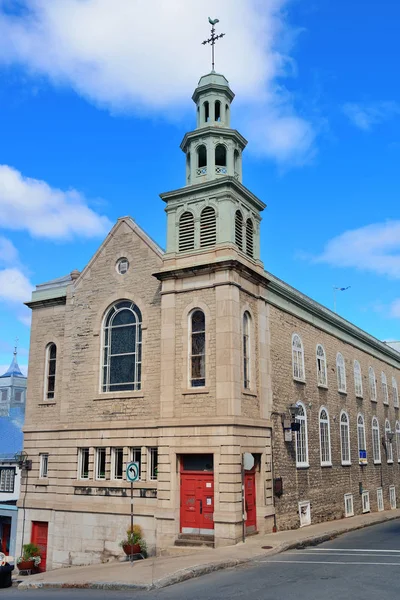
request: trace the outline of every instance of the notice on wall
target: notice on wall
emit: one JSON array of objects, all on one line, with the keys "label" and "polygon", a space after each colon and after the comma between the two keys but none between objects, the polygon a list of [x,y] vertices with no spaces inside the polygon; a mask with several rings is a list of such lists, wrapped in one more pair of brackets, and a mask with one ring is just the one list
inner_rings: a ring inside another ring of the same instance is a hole
[{"label": "notice on wall", "polygon": [[206,500],[206,504],[207,506],[211,506],[212,504],[212,498],[207,498]]},{"label": "notice on wall", "polygon": [[211,488],[212,487],[212,483],[210,482],[206,482],[206,488]]}]

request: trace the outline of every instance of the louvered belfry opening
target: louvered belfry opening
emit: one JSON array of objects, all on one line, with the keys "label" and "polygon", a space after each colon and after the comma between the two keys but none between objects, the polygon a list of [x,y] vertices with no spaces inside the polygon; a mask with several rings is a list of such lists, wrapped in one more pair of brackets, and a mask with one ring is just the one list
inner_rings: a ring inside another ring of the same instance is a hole
[{"label": "louvered belfry opening", "polygon": [[243,219],[242,215],[240,211],[236,211],[235,218],[235,242],[237,246],[238,246],[240,250],[243,250]]},{"label": "louvered belfry opening", "polygon": [[201,213],[200,224],[200,248],[209,247],[215,245],[216,241],[216,214],[214,208],[209,206],[203,209]]},{"label": "louvered belfry opening", "polygon": [[254,250],[253,249],[253,224],[251,220],[252,219],[248,219],[246,223],[246,254],[251,257],[253,257]]},{"label": "louvered belfry opening", "polygon": [[183,213],[180,219],[179,224],[179,251],[185,251],[194,249],[194,241],[195,235],[194,222],[194,218],[192,213],[187,211],[188,212]]}]

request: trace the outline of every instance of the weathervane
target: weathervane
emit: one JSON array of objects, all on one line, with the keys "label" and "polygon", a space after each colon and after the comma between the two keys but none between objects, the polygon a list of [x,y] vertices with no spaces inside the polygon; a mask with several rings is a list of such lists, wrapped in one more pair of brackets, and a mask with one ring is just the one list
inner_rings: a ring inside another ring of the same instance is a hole
[{"label": "weathervane", "polygon": [[210,44],[211,44],[212,52],[212,71],[214,72],[215,61],[214,60],[214,49],[215,43],[218,39],[223,38],[225,34],[224,33],[217,35],[215,35],[215,27],[214,27],[219,21],[219,19],[212,19],[208,16],[208,20],[211,25],[211,37],[208,39],[202,42],[203,45]]}]

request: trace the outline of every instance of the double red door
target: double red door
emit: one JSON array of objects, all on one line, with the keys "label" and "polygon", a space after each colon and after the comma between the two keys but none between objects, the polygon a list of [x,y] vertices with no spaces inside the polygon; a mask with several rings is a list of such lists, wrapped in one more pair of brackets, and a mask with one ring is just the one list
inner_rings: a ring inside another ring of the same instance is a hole
[{"label": "double red door", "polygon": [[249,534],[257,529],[256,514],[256,500],[255,477],[255,468],[249,471],[245,471],[244,481],[245,489],[245,508],[247,515],[246,524],[246,529]]},{"label": "double red door", "polygon": [[47,549],[48,527],[48,522],[43,522],[33,521],[32,524],[31,542],[37,546],[40,550],[41,562],[39,566],[40,571],[46,571]]},{"label": "double red door", "polygon": [[181,532],[192,534],[213,534],[214,530],[213,516],[214,510],[214,477],[212,472],[181,472],[181,501],[180,516]]}]

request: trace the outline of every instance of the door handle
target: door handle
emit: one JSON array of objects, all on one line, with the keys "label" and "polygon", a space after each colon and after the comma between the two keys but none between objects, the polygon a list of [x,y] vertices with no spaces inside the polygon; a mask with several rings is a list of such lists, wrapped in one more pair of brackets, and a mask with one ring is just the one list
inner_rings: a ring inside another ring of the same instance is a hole
[{"label": "door handle", "polygon": [[200,504],[200,514],[202,514],[203,508],[202,500],[201,499],[199,500]]}]

